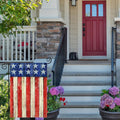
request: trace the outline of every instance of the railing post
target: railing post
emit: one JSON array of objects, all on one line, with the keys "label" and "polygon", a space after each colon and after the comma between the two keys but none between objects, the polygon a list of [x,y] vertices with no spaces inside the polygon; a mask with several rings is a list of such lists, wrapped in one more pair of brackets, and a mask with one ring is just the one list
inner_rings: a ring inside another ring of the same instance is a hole
[{"label": "railing post", "polygon": [[67,28],[65,28],[65,63],[67,63]]},{"label": "railing post", "polygon": [[65,61],[66,61],[67,55],[67,38],[66,34],[67,36],[67,32],[66,28],[62,28],[62,34],[61,39],[57,52],[54,63],[52,68],[53,76],[53,85],[57,86],[61,83],[60,82],[62,75],[63,70]]}]

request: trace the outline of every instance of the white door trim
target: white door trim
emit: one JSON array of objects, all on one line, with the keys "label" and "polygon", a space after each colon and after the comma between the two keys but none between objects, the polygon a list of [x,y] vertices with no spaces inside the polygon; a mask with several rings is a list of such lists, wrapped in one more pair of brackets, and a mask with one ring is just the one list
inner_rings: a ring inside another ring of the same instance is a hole
[{"label": "white door trim", "polygon": [[111,21],[110,20],[111,16],[110,11],[111,13],[110,8],[110,0],[106,0],[106,13],[107,11],[106,16],[106,26],[107,24],[106,28],[107,32],[106,30],[107,42],[106,41],[107,45],[106,47],[107,51],[107,56],[83,56],[82,53],[83,53],[82,46],[83,42],[82,41],[82,34],[83,36],[82,29],[82,0],[78,0],[77,2],[78,2],[77,6],[78,4],[78,59],[110,59],[111,57]]}]

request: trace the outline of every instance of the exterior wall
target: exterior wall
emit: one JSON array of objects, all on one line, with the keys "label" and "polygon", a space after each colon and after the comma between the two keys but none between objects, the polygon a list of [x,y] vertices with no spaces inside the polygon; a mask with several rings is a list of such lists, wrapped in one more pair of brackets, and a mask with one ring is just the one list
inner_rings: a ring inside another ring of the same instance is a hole
[{"label": "exterior wall", "polygon": [[64,20],[65,18],[65,5],[64,1],[66,0],[59,0],[60,4],[60,8],[61,16]]},{"label": "exterior wall", "polygon": [[[71,6],[71,0],[70,3],[69,15],[70,25],[70,32],[69,47],[70,52],[78,52],[78,56],[80,60],[81,59],[85,57],[82,57],[82,0],[80,0],[77,1],[77,6],[75,7]],[[107,4],[106,8],[107,16],[106,20],[107,24],[106,23],[107,27],[107,34],[106,32],[107,36],[107,57],[104,58],[110,59],[111,57],[111,31],[112,27],[116,26],[114,24],[114,17],[116,17],[118,13],[117,9],[116,5],[117,7],[117,0],[106,0],[106,6]],[[85,0],[83,0],[83,1],[87,1]],[[94,0],[90,0],[92,1]]]},{"label": "exterior wall", "polygon": [[37,45],[36,54],[36,59],[48,58],[49,57],[55,58],[56,52],[58,48],[61,36],[61,28],[63,27],[63,23],[59,22],[38,22],[37,25],[37,36],[36,47]]},{"label": "exterior wall", "polygon": [[69,43],[69,52],[78,52],[78,3],[77,1],[77,6],[75,7],[71,6],[71,2],[70,0],[70,4],[69,13],[70,14],[69,17],[70,22],[69,25],[70,32]]}]

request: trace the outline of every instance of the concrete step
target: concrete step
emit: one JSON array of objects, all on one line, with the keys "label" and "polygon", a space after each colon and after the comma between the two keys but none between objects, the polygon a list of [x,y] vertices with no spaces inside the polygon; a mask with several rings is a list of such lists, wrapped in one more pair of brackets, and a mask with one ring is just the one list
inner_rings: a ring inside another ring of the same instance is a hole
[{"label": "concrete step", "polygon": [[64,68],[64,72],[92,72],[90,71],[95,72],[110,72],[111,70],[111,65],[107,64],[103,65],[105,64],[94,64],[96,65],[92,64],[74,64],[76,65],[65,64]]},{"label": "concrete step", "polygon": [[96,91],[94,90],[98,91],[101,91],[103,89],[109,89],[110,88],[110,84],[109,86],[89,86],[85,85],[87,86],[63,86],[65,92],[66,91],[82,91],[80,92],[85,91]]},{"label": "concrete step", "polygon": [[77,65],[75,64],[79,65],[77,64],[82,65],[110,65],[111,63],[110,59],[109,61],[104,59],[100,60],[96,59],[97,60],[89,60],[83,59],[85,60],[78,60],[76,61],[72,60],[68,60],[66,64],[71,65]]},{"label": "concrete step", "polygon": [[63,104],[62,108],[98,108],[100,104],[99,102],[68,102],[65,107]]},{"label": "concrete step", "polygon": [[101,95],[101,91],[65,91],[63,96],[100,96]]},{"label": "concrete step", "polygon": [[63,71],[63,76],[111,76],[111,72],[105,72],[107,71],[103,72],[105,71],[99,72],[77,72],[79,71],[75,72],[76,71],[72,72],[69,72],[65,71],[64,73]]},{"label": "concrete step", "polygon": [[111,81],[111,76],[69,76],[65,75],[67,76],[62,76],[61,81],[87,81],[85,82],[89,81],[87,82],[92,81],[96,81],[94,82],[98,81],[105,82]]},{"label": "concrete step", "polygon": [[65,97],[67,102],[100,102],[101,96],[63,96]]},{"label": "concrete step", "polygon": [[59,120],[64,120],[65,118],[65,120],[67,119],[70,120],[68,119],[73,120],[101,120],[101,118],[99,114],[99,109],[97,108],[61,108],[60,111],[59,117],[58,115]]},{"label": "concrete step", "polygon": [[57,119],[58,120],[102,120],[100,116],[101,115],[95,114],[91,114],[93,115],[89,114],[68,114],[70,115],[66,114],[60,114]]},{"label": "concrete step", "polygon": [[97,108],[61,108],[60,110],[60,114],[99,114],[99,109]]},{"label": "concrete step", "polygon": [[110,85],[111,83],[110,79],[108,82],[108,80],[106,81],[97,81],[99,80],[94,81],[90,80],[91,81],[61,81],[61,85],[64,86],[81,86],[79,85],[85,86],[85,85],[89,86],[93,85],[91,86],[99,86],[102,85],[100,86]]}]

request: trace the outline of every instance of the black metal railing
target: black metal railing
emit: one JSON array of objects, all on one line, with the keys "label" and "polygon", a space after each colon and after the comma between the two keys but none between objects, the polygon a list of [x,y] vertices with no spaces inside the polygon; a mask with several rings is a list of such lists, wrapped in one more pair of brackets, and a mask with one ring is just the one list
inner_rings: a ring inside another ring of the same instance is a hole
[{"label": "black metal railing", "polygon": [[58,86],[60,83],[63,70],[64,66],[64,64],[67,60],[67,28],[62,28],[62,35],[59,46],[57,52],[53,66],[52,70],[53,74],[53,85]]},{"label": "black metal railing", "polygon": [[112,36],[111,49],[111,86],[113,87],[115,84],[114,76],[115,72],[115,59],[116,55],[115,57],[116,49],[116,28],[112,27]]}]

